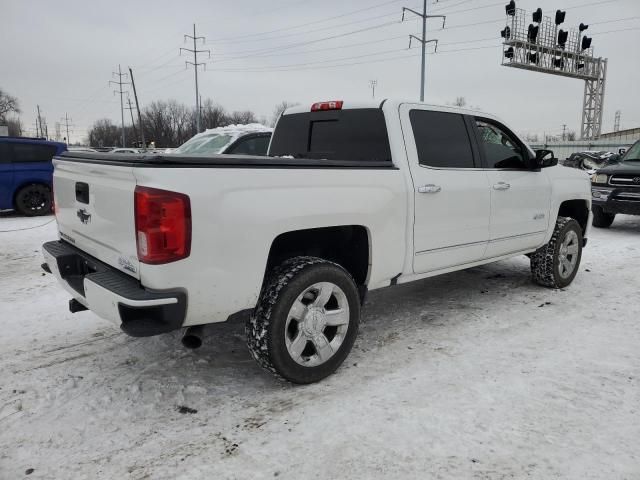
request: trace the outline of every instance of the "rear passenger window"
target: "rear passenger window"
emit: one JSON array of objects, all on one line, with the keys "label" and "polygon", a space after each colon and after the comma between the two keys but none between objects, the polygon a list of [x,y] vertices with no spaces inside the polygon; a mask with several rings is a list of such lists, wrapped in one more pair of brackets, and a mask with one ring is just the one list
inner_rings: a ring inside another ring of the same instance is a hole
[{"label": "rear passenger window", "polygon": [[27,144],[13,143],[14,162],[18,163],[31,162],[44,162],[51,161],[56,152],[55,146],[47,145]]},{"label": "rear passenger window", "polygon": [[463,116],[459,114],[421,110],[412,110],[409,115],[418,153],[419,164],[432,167],[447,168],[475,168],[474,161],[469,137]]}]

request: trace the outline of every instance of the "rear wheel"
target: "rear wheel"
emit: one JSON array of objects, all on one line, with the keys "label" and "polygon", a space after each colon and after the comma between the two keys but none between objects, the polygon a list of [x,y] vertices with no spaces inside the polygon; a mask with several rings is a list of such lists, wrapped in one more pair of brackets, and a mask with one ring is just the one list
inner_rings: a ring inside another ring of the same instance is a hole
[{"label": "rear wheel", "polygon": [[15,200],[15,207],[18,212],[26,216],[32,216],[45,215],[51,213],[52,205],[51,191],[47,186],[40,184],[30,184],[20,189],[16,195]]},{"label": "rear wheel", "polygon": [[360,312],[360,305],[357,287],[351,275],[337,264],[315,257],[296,257],[286,261],[273,271],[262,291],[259,303],[246,324],[247,342],[252,355],[261,366],[277,376],[295,383],[305,384],[319,381],[332,373],[340,366],[351,350],[357,334]]},{"label": "rear wheel", "polygon": [[606,213],[601,206],[593,206],[593,221],[592,223],[594,227],[601,228],[606,228],[610,227],[613,222],[615,218],[616,214]]},{"label": "rear wheel", "polygon": [[541,285],[553,288],[564,288],[572,282],[578,271],[581,259],[583,240],[581,227],[576,220],[566,217],[558,217],[554,231],[549,242],[531,255],[531,270],[534,281]]}]

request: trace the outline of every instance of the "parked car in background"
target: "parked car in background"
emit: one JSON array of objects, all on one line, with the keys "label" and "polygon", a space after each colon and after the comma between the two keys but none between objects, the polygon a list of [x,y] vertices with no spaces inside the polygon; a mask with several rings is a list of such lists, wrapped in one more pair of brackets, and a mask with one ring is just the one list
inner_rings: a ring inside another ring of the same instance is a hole
[{"label": "parked car in background", "polygon": [[26,216],[44,215],[50,213],[52,208],[52,175],[53,171],[52,158],[57,155],[67,150],[67,145],[63,143],[48,141],[36,138],[16,137],[0,137],[0,209],[13,209]]},{"label": "parked car in background", "polygon": [[262,156],[266,155],[273,129],[260,124],[248,124],[246,125],[233,125],[211,129],[196,135],[179,147],[173,150],[170,154],[179,155],[201,155],[224,154],[253,155]]},{"label": "parked car in background", "polygon": [[593,227],[606,228],[610,227],[618,213],[630,215],[640,215],[640,139],[630,147],[619,161],[596,171],[592,179]]},{"label": "parked car in background", "polygon": [[386,100],[382,102],[323,102],[287,109],[278,121],[267,157],[236,155],[134,157],[113,155],[66,153],[55,160],[56,215],[60,238],[44,244],[45,270],[54,274],[71,296],[70,311],[91,310],[133,336],[150,336],[189,326],[182,342],[193,349],[201,344],[202,324],[222,322],[240,311],[252,311],[246,323],[247,346],[263,368],[295,383],[311,383],[329,375],[345,360],[357,336],[361,305],[368,290],[404,283],[524,254],[529,255],[533,281],[550,288],[567,288],[578,272],[590,222],[591,192],[586,174],[559,166],[549,150],[532,151],[514,132],[493,115],[455,108]]},{"label": "parked car in background", "polygon": [[109,152],[107,153],[122,154],[140,154],[143,152],[139,149],[135,148],[115,148]]},{"label": "parked car in background", "polygon": [[592,174],[598,169],[610,164],[615,163],[620,159],[621,154],[608,151],[583,151],[571,154],[563,163],[564,166],[581,169],[587,171],[587,173]]},{"label": "parked car in background", "polygon": [[92,153],[96,153],[99,151],[98,150],[88,147],[77,147],[69,146],[67,151],[74,152],[81,152]]}]

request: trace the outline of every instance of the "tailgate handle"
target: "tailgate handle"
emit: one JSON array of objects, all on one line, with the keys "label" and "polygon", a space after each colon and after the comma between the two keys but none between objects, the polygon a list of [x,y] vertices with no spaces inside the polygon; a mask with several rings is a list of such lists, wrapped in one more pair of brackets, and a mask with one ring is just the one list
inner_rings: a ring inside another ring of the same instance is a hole
[{"label": "tailgate handle", "polygon": [[75,190],[76,200],[81,203],[88,204],[89,202],[89,185],[84,182],[76,182],[75,186]]}]

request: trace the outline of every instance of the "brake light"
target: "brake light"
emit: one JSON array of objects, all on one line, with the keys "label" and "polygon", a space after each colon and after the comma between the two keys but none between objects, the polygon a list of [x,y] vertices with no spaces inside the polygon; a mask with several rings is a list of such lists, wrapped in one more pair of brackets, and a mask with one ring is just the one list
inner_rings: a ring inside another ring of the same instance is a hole
[{"label": "brake light", "polygon": [[190,255],[191,237],[191,214],[189,197],[184,194],[147,187],[137,186],[135,190],[134,201],[136,236],[138,258],[142,263],[151,264],[165,264],[186,258]]},{"label": "brake light", "polygon": [[332,101],[320,102],[314,103],[311,107],[312,112],[316,111],[333,110],[341,110],[343,105],[343,100],[338,100],[336,101]]}]

